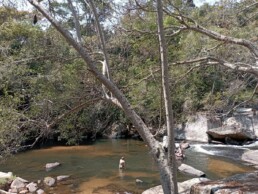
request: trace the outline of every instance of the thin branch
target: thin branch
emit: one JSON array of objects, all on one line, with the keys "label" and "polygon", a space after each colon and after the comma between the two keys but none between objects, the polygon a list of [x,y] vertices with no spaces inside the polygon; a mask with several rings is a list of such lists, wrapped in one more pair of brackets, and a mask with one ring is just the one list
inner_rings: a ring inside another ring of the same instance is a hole
[{"label": "thin branch", "polygon": [[[92,0],[89,0],[89,3],[96,21],[95,23],[97,28],[98,33],[100,40],[102,48],[103,56],[104,54],[104,61],[102,61],[102,74],[107,77],[111,82],[112,80],[112,78],[110,72],[110,68],[108,56],[106,48],[106,44],[104,34],[100,25],[100,22],[99,22],[96,8]],[[107,90],[106,92],[106,88],[103,84],[103,89],[106,96],[108,97]],[[87,4],[86,0],[84,0],[85,4]],[[111,92],[111,96],[112,98],[112,94]]]},{"label": "thin branch", "polygon": [[75,112],[77,112],[83,108],[87,105],[91,104],[100,100],[101,98],[99,97],[97,98],[95,98],[79,105],[73,108],[67,112],[66,112],[61,115],[60,115],[49,124],[46,124],[46,126],[48,129],[51,128],[59,122],[64,118],[69,115]]},{"label": "thin branch", "polygon": [[67,0],[68,2],[68,6],[72,13],[75,26],[76,33],[77,37],[79,43],[82,44],[82,39],[81,35],[80,24],[78,16],[74,7],[71,0]]},{"label": "thin branch", "polygon": [[187,72],[180,76],[181,77],[175,78],[176,81],[172,84],[176,85],[189,74],[195,69],[200,67],[203,65],[200,63],[196,65],[191,67]]},{"label": "thin branch", "polygon": [[258,83],[257,83],[255,88],[254,89],[252,94],[249,99],[246,100],[238,104],[228,111],[225,115],[228,116],[231,112],[235,110],[242,105],[247,103],[251,101],[252,99],[253,101],[253,98],[257,91],[258,87]]},{"label": "thin branch", "polygon": [[247,6],[238,12],[236,13],[238,14],[247,10],[248,10],[254,6],[257,6],[258,4],[258,2],[256,2],[252,4]]}]

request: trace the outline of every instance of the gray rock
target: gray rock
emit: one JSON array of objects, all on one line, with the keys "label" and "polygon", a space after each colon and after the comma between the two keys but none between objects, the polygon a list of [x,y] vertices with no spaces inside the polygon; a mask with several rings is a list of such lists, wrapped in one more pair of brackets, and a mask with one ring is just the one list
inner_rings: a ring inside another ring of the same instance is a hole
[{"label": "gray rock", "polygon": [[142,194],[164,194],[163,190],[161,185],[157,185],[159,186],[156,186],[144,191]]},{"label": "gray rock", "polygon": [[139,184],[143,183],[143,181],[139,179],[135,179],[137,180],[135,181],[138,185]]},{"label": "gray rock", "polygon": [[40,189],[35,192],[38,194],[45,194],[44,190]]},{"label": "gray rock", "polygon": [[26,189],[21,189],[23,190],[19,191],[19,194],[25,194],[30,192]]},{"label": "gray rock", "polygon": [[258,179],[258,171],[255,171],[257,172],[240,174],[231,177],[220,180],[214,181],[208,181],[206,182],[193,185],[191,189],[191,194],[208,194],[212,193],[221,194],[229,194],[233,193],[250,194],[257,194],[258,192],[258,183],[257,185]]},{"label": "gray rock", "polygon": [[36,183],[30,182],[32,183],[30,183],[27,185],[25,186],[28,188],[29,192],[35,192],[38,188]]},{"label": "gray rock", "polygon": [[[0,194],[13,194],[11,192],[0,189]],[[15,194],[17,193],[16,191]]]},{"label": "gray rock", "polygon": [[54,163],[47,163],[46,166],[46,170],[50,170],[56,167],[62,165],[60,163],[56,162]]},{"label": "gray rock", "polygon": [[190,194],[190,190],[192,186],[193,185],[198,183],[203,182],[209,181],[209,179],[205,178],[195,178],[179,183],[178,184],[178,193],[183,194]]},{"label": "gray rock", "polygon": [[178,170],[184,173],[189,174],[194,176],[203,177],[205,176],[205,173],[190,166],[185,164],[181,164],[178,168]]},{"label": "gray rock", "polygon": [[28,183],[30,182],[25,179],[19,177],[15,178],[17,179],[24,183]]},{"label": "gray rock", "polygon": [[[253,140],[256,138],[255,134],[251,131],[247,129],[241,128],[238,126],[226,126],[228,125],[217,128],[211,129],[206,133],[212,138],[212,139],[224,141],[228,139],[227,138],[231,140],[242,141]],[[228,143],[230,143],[229,141]]]},{"label": "gray rock", "polygon": [[187,122],[181,124],[176,126],[175,131],[175,138],[179,140],[199,141],[200,142],[208,142],[207,130],[214,128],[220,127],[221,126],[221,122],[219,118],[213,117],[211,117],[205,113],[203,113],[199,112],[194,115],[188,116],[187,121]]},{"label": "gray rock", "polygon": [[6,179],[4,178],[9,178],[9,179],[13,177],[13,173],[11,172],[6,173],[4,172],[0,172],[0,178]]},{"label": "gray rock", "polygon": [[[178,193],[181,194],[190,194],[190,189],[192,185],[202,182],[208,181],[210,179],[202,178],[195,178],[179,183],[178,184]],[[164,194],[163,191],[162,186],[160,185],[155,187],[154,187],[147,190],[142,193],[143,194]]]},{"label": "gray rock", "polygon": [[18,177],[11,183],[11,184],[10,188],[13,189],[18,189],[18,190],[25,187],[25,184],[27,181]]},{"label": "gray rock", "polygon": [[18,189],[16,188],[10,188],[7,193],[18,193]]},{"label": "gray rock", "polygon": [[251,163],[255,165],[258,165],[258,150],[250,150],[246,152],[242,155],[241,159],[244,161]]},{"label": "gray rock", "polygon": [[47,186],[51,187],[54,186],[56,181],[55,180],[54,178],[50,177],[46,177],[44,178],[44,182]]},{"label": "gray rock", "polygon": [[61,176],[57,176],[57,181],[62,181],[67,179],[71,176],[67,175],[59,175]]}]

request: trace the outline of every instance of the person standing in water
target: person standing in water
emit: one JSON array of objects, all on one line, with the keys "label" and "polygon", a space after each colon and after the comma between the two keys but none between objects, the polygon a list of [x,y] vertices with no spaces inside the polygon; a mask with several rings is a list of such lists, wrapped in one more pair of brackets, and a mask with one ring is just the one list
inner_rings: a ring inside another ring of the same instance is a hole
[{"label": "person standing in water", "polygon": [[125,160],[123,156],[122,156],[119,162],[119,169],[125,169]]}]

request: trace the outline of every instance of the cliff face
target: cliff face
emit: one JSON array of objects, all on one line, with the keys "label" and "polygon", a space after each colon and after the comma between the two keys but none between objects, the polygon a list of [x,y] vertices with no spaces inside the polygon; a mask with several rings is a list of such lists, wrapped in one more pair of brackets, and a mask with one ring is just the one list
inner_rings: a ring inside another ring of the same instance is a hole
[{"label": "cliff face", "polygon": [[226,118],[223,122],[220,118],[213,117],[209,115],[206,113],[197,113],[196,115],[190,116],[187,118],[187,122],[186,122],[182,124],[178,125],[175,131],[175,135],[176,139],[182,140],[186,140],[204,142],[208,142],[209,140],[207,133],[208,130],[216,128],[222,128],[226,126],[230,127],[234,126],[238,126],[241,130],[245,130],[250,132],[257,136],[258,136],[258,117],[257,115],[249,114],[235,114],[231,117]]},{"label": "cliff face", "polygon": [[220,119],[218,118],[212,118],[205,113],[196,113],[198,114],[192,116],[188,116],[187,121],[188,122],[178,125],[175,131],[175,135],[176,139],[194,141],[204,142],[208,142],[207,130],[214,128],[220,127],[222,124]]}]

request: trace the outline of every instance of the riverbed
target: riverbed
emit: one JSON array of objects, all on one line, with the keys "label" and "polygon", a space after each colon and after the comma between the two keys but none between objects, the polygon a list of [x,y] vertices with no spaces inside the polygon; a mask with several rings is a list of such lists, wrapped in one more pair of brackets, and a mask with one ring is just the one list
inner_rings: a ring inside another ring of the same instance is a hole
[{"label": "riverbed", "polygon": [[[74,193],[79,194],[89,194],[94,193],[107,194],[125,192],[137,194],[153,186],[160,184],[158,171],[155,164],[152,159],[144,142],[135,140],[99,140],[93,144],[81,146],[57,146],[33,150],[18,154],[8,160],[3,164],[1,164],[0,171],[7,172],[11,171],[17,176],[21,177],[30,181],[34,181],[41,180],[47,176],[55,177],[61,175],[69,175],[72,177],[66,181],[59,183],[56,187],[45,190],[49,193],[66,194]],[[221,155],[209,154],[202,150],[198,149],[199,144],[196,144],[186,151],[186,158],[184,162],[206,173],[208,179],[217,179],[227,177],[239,173],[248,172],[255,170],[250,166],[246,165],[235,157],[225,157],[224,148]],[[50,171],[45,171],[45,163],[58,162],[62,165]],[[118,168],[118,163],[121,156],[124,156],[126,161],[126,169],[121,172]],[[183,181],[192,177],[178,172],[178,181]],[[144,183],[137,184],[135,179],[140,179]],[[241,148],[239,152],[234,150],[235,154],[241,155]],[[215,152],[212,149],[210,153]],[[206,151],[209,152],[209,147]]]}]

